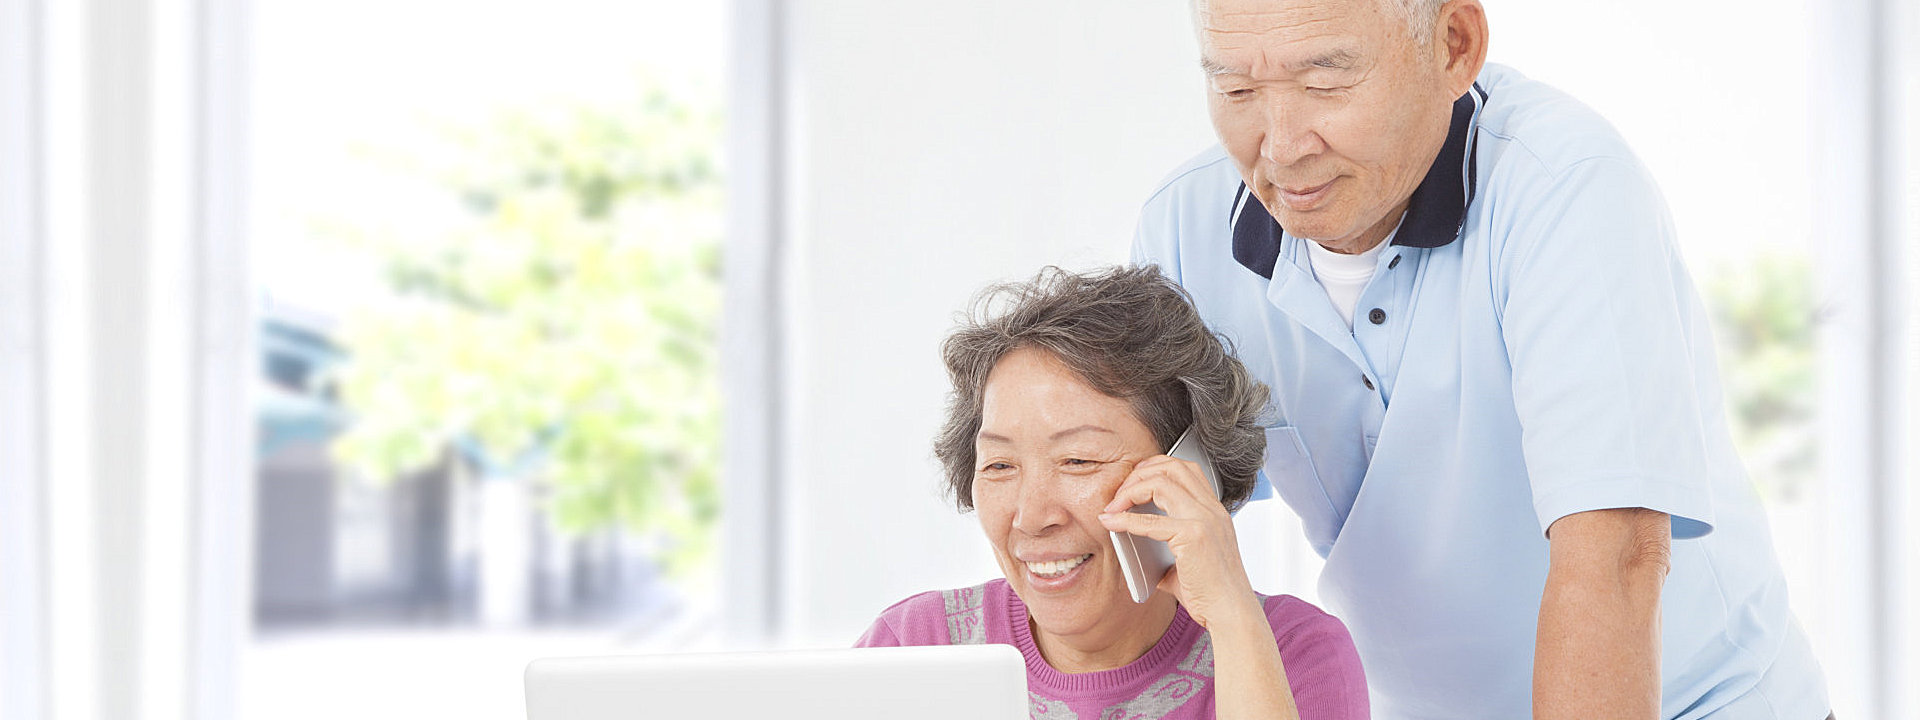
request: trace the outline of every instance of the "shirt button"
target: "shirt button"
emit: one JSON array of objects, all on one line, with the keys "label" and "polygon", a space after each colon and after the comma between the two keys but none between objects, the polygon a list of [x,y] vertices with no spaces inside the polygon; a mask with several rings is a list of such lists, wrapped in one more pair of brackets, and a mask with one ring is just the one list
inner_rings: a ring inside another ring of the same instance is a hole
[{"label": "shirt button", "polygon": [[1363,375],[1362,379],[1365,386],[1368,390],[1374,390],[1375,386],[1369,377]]},{"label": "shirt button", "polygon": [[1386,314],[1382,308],[1374,308],[1369,313],[1368,318],[1370,322],[1376,325],[1382,325],[1386,320]]},{"label": "shirt button", "polygon": [[1395,255],[1390,261],[1387,267],[1388,269],[1392,269],[1396,267],[1402,256]]}]

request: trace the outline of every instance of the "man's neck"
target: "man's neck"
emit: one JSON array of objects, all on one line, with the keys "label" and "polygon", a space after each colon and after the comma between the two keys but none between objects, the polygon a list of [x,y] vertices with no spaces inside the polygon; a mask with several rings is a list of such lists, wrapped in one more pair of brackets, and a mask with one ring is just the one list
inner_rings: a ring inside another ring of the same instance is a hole
[{"label": "man's neck", "polygon": [[1372,250],[1394,234],[1403,219],[1409,201],[1403,201],[1362,233],[1347,239],[1329,242],[1316,242],[1333,253],[1347,255],[1358,255]]}]

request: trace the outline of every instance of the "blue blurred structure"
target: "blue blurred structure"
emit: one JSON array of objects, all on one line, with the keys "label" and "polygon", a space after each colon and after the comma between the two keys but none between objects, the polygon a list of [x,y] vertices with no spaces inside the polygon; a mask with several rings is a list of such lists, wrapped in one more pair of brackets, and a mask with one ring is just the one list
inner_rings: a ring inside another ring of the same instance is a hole
[{"label": "blue blurred structure", "polygon": [[[461,626],[498,618],[499,612],[483,612],[483,582],[497,599],[504,577],[514,623],[536,625],[595,623],[650,626],[674,615],[682,602],[631,536],[613,531],[571,538],[551,527],[530,482],[540,462],[538,451],[504,464],[476,455],[474,443],[452,440],[438,462],[392,479],[358,477],[332,460],[328,447],[352,422],[334,379],[351,354],[332,338],[333,320],[319,313],[269,302],[259,318],[260,373],[255,384],[257,430],[255,624],[263,632],[345,626]],[[499,520],[502,508],[482,506],[500,494],[482,492],[482,481],[515,483],[526,500],[505,509],[505,525],[482,526]],[[515,559],[503,568],[498,555],[504,545]]]},{"label": "blue blurred structure", "polygon": [[346,360],[346,353],[319,329],[287,318],[270,316],[262,319],[259,333],[261,357],[265,379],[257,405],[259,427],[257,457],[266,457],[297,442],[325,442],[339,433],[345,426],[345,414],[339,403],[338,391],[331,381],[331,371]]}]

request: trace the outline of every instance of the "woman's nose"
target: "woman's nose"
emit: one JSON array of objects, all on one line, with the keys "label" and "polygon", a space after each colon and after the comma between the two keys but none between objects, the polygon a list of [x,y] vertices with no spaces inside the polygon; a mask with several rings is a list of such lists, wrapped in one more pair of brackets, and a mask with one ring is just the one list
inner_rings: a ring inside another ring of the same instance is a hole
[{"label": "woman's nose", "polygon": [[1050,528],[1066,524],[1069,515],[1057,477],[1044,476],[1029,479],[1021,484],[1013,521],[1014,529],[1028,535],[1041,535]]}]

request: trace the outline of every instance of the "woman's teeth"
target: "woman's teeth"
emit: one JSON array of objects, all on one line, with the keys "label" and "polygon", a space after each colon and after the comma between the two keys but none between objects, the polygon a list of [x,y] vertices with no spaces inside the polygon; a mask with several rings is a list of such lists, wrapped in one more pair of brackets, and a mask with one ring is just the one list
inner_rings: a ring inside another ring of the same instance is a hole
[{"label": "woman's teeth", "polygon": [[1092,553],[1074,558],[1044,562],[1027,562],[1027,566],[1032,573],[1041,577],[1050,578],[1062,576],[1092,557]]}]

